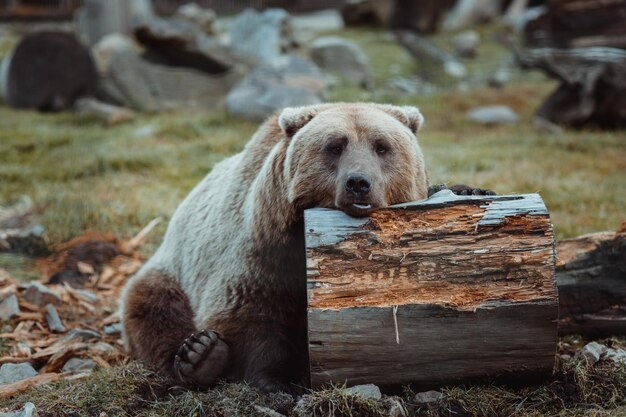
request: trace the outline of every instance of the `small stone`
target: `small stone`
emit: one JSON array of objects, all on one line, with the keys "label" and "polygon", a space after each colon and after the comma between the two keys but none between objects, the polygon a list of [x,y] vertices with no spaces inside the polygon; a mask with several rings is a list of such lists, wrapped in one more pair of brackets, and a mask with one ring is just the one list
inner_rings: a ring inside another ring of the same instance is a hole
[{"label": "small stone", "polygon": [[378,400],[382,398],[382,395],[379,387],[373,384],[361,384],[363,385],[358,385],[345,389],[349,393],[358,396],[364,399],[374,399]]},{"label": "small stone", "polygon": [[372,83],[372,79],[369,66],[369,60],[361,48],[354,42],[350,40],[336,36],[328,36],[318,38],[311,44],[310,49],[311,58],[320,68],[339,75],[344,81],[355,83],[364,87],[370,87]]},{"label": "small stone", "polygon": [[49,303],[54,304],[58,304],[62,301],[60,297],[43,284],[39,282],[34,282],[27,285],[25,290],[23,294],[23,298],[30,303],[42,307]]},{"label": "small stone", "polygon": [[617,364],[626,364],[626,350],[622,349],[615,349],[609,348],[602,357],[601,359],[611,361],[616,363]]},{"label": "small stone", "polygon": [[458,33],[452,40],[452,45],[455,52],[457,56],[464,58],[472,58],[476,57],[477,53],[477,48],[480,42],[480,36],[476,31],[472,30],[468,30]]},{"label": "small stone", "polygon": [[407,417],[407,411],[403,404],[402,400],[397,397],[386,397],[383,402],[387,409],[386,415],[390,417]]},{"label": "small stone", "polygon": [[6,321],[16,316],[20,313],[19,305],[17,297],[15,294],[12,294],[1,301],[0,302],[0,321]]},{"label": "small stone", "polygon": [[80,338],[82,342],[84,342],[101,339],[101,335],[99,333],[92,330],[76,328],[77,329],[73,329],[62,338],[65,340],[76,337]]},{"label": "small stone", "polygon": [[9,363],[3,364],[0,368],[0,385],[10,384],[38,375],[37,371],[30,365],[30,363],[25,362],[23,363],[13,364]]},{"label": "small stone", "polygon": [[278,412],[267,407],[262,406],[258,405],[254,405],[255,410],[265,417],[285,417],[284,415]]},{"label": "small stone", "polygon": [[207,34],[213,34],[213,25],[216,19],[216,13],[211,9],[202,7],[195,3],[188,3],[179,7],[176,12],[176,17],[189,21],[196,24]]},{"label": "small stone", "polygon": [[108,325],[103,328],[104,333],[108,335],[116,335],[121,334],[122,328],[122,324],[120,323],[113,323],[115,324]]},{"label": "small stone", "polygon": [[64,365],[61,372],[78,373],[88,373],[94,370],[97,365],[96,362],[88,358],[84,359],[80,358],[70,358]]},{"label": "small stone", "polygon": [[0,412],[0,417],[38,417],[38,413],[34,404],[30,402],[26,402],[23,407],[15,411],[9,412]]},{"label": "small stone", "polygon": [[608,352],[607,346],[600,344],[596,342],[591,342],[586,345],[578,352],[576,356],[580,358],[584,358],[588,364],[594,365],[599,361],[602,356]]},{"label": "small stone", "polygon": [[55,307],[51,304],[46,304],[46,320],[49,328],[51,332],[62,333],[66,331],[66,330],[61,320]]},{"label": "small stone", "polygon": [[485,124],[492,124],[515,123],[519,121],[519,116],[510,107],[501,105],[496,105],[494,106],[487,106],[475,108],[468,112],[467,118],[472,121]]},{"label": "small stone", "polygon": [[444,398],[444,394],[439,391],[430,390],[432,391],[428,391],[417,393],[415,396],[415,401],[418,403],[423,403],[421,404],[436,402]]}]

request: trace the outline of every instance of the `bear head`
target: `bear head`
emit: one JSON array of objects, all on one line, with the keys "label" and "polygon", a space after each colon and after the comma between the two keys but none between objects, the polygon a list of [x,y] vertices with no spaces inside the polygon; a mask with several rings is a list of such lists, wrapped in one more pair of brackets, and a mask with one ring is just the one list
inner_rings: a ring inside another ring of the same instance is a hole
[{"label": "bear head", "polygon": [[415,135],[425,120],[417,107],[356,103],[335,103],[284,109],[278,119],[278,124],[289,142],[285,156],[284,175],[287,185],[289,202],[299,209],[318,207],[339,209],[354,217],[366,216],[372,211],[389,205],[427,198],[428,183],[423,155]]}]

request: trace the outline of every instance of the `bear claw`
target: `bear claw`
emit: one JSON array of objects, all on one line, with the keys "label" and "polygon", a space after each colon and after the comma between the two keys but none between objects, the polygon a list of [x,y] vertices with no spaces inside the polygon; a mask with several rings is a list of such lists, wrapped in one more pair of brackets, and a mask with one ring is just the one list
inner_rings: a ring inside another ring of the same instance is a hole
[{"label": "bear claw", "polygon": [[227,345],[218,333],[207,329],[191,335],[183,342],[175,356],[174,363],[174,372],[180,381],[188,385],[203,387],[207,387],[213,385],[222,375],[228,363],[229,350]]}]

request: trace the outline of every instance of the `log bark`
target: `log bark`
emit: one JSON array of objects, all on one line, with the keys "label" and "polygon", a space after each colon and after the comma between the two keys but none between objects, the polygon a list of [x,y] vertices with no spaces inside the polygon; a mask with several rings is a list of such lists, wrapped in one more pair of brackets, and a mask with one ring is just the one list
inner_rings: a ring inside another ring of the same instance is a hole
[{"label": "log bark", "polygon": [[559,292],[560,308],[559,333],[564,334],[579,334],[590,337],[600,337],[626,334],[626,226],[616,232],[601,232],[559,242],[557,246],[557,257],[556,278]]},{"label": "log bark", "polygon": [[401,205],[377,211],[368,218],[352,218],[341,212],[327,209],[313,209],[305,212],[307,259],[309,346],[312,386],[316,387],[330,381],[349,384],[374,383],[388,389],[411,383],[423,387],[488,378],[534,378],[551,374],[556,348],[558,304],[554,279],[554,237],[547,210],[538,194],[507,196],[456,196],[446,189],[427,200]]}]

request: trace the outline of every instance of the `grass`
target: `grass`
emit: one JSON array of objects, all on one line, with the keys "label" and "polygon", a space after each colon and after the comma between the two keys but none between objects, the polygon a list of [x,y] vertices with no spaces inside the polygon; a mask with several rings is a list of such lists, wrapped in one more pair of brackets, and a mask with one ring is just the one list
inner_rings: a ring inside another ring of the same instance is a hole
[{"label": "grass", "polygon": [[[380,31],[349,29],[339,33],[358,42],[370,57],[376,88],[368,92],[354,87],[338,87],[329,92],[328,100],[369,101],[419,105],[426,118],[426,125],[419,136],[433,183],[465,183],[506,193],[540,192],[549,208],[558,239],[615,228],[626,219],[626,143],[622,133],[588,130],[549,134],[532,128],[532,113],[556,84],[537,73],[523,73],[512,69],[512,81],[499,90],[485,86],[490,72],[511,61],[506,48],[492,40],[497,27],[481,28],[480,60],[465,61],[471,74],[461,85],[431,70],[409,56],[390,36]],[[231,118],[226,113],[176,112],[156,115],[143,113],[130,123],[110,127],[95,119],[68,114],[43,114],[0,107],[0,203],[8,203],[24,195],[32,196],[52,244],[62,242],[89,230],[111,231],[121,237],[132,235],[157,215],[167,219],[191,188],[221,159],[241,150],[258,125]],[[262,415],[254,405],[266,406],[290,416],[294,400],[265,397],[245,385],[227,384],[206,393],[186,392],[174,396],[156,376],[133,363],[99,371],[83,381],[58,383],[40,387],[11,400],[0,402],[0,406],[12,407],[29,400],[36,402],[41,415],[119,415],[234,416]],[[624,369],[590,369],[578,365],[562,369],[552,385],[515,390],[491,386],[451,387],[444,390],[446,400],[428,407],[418,407],[407,394],[405,402],[415,415],[434,416],[624,415],[626,376]],[[309,415],[383,415],[385,409],[377,402],[358,401],[336,387],[313,393],[305,407]],[[465,120],[465,113],[476,105],[507,104],[520,114],[520,124],[489,127],[477,125]],[[385,88],[388,80],[396,76],[413,77],[419,72],[438,88],[430,95],[401,94]],[[28,259],[0,254],[0,265],[17,277],[28,279],[36,276],[35,265]],[[163,221],[144,248],[147,254],[155,249],[167,224]],[[0,56],[7,52],[14,39],[0,37]],[[447,49],[452,34],[437,35],[435,42]]]}]

